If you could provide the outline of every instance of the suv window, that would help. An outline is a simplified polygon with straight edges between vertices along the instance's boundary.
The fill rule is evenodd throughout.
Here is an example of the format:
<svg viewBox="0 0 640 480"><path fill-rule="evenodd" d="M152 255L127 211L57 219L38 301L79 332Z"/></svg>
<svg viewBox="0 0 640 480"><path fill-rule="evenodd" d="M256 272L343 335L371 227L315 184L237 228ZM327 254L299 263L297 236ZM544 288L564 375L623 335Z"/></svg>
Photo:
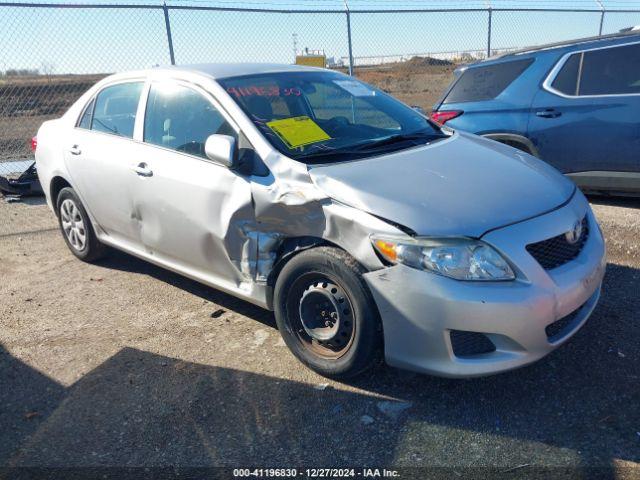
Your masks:
<svg viewBox="0 0 640 480"><path fill-rule="evenodd" d="M555 78L551 85L556 90L567 95L577 95L577 86L578 74L582 55L580 52L569 57Z"/></svg>
<svg viewBox="0 0 640 480"><path fill-rule="evenodd" d="M213 134L222 134L236 137L236 133L232 127L206 97L190 88L173 83L166 82L153 84L148 96L144 126L144 141L152 144L206 158L204 147L207 138Z"/></svg>
<svg viewBox="0 0 640 480"><path fill-rule="evenodd" d="M96 98L93 116L91 123L91 130L114 134L125 137L132 138L138 104L143 85L142 81L115 85L107 87L100 92Z"/></svg>
<svg viewBox="0 0 640 480"><path fill-rule="evenodd" d="M469 102L490 100L496 98L533 63L533 59L521 59L513 61L477 67L472 67L464 71L460 77L455 83L445 99L443 103L445 104Z"/></svg>
<svg viewBox="0 0 640 480"><path fill-rule="evenodd" d="M580 95L632 94L640 92L640 44L637 44L584 52L581 78L578 91Z"/></svg>

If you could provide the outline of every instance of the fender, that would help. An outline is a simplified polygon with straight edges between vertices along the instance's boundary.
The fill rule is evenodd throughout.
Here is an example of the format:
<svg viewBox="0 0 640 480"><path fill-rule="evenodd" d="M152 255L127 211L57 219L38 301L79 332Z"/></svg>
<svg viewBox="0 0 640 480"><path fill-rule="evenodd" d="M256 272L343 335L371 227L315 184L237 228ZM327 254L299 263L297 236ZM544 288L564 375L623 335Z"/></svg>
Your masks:
<svg viewBox="0 0 640 480"><path fill-rule="evenodd" d="M482 134L484 137L503 143L513 146L513 144L519 144L526 148L528 153L538 158L540 158L538 150L532 142L528 138L518 134L508 133L503 133L497 132L495 133Z"/></svg>

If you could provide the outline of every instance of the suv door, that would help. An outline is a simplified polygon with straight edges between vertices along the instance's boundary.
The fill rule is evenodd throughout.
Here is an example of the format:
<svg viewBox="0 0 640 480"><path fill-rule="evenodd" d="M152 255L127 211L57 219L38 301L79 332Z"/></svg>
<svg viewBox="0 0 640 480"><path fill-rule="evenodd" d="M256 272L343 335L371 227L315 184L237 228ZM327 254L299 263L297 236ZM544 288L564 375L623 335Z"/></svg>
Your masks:
<svg viewBox="0 0 640 480"><path fill-rule="evenodd" d="M243 228L253 217L251 187L248 178L209 160L204 153L205 140L212 134L230 135L238 139L238 130L207 92L193 85L172 80L164 80L151 83L146 102L142 140L138 145L138 159L149 171L149 176L139 176L135 185L134 206L137 217L140 240L145 250L166 265L189 275L224 288L226 282L230 288L236 288L245 278L240 274L241 266L231 260L228 251L234 252L233 259L242 258L243 239L247 238Z"/></svg>
<svg viewBox="0 0 640 480"><path fill-rule="evenodd" d="M100 227L116 241L129 243L136 240L137 234L131 220L131 189L133 137L139 103L144 83L138 80L105 86L87 105L69 137L65 152L65 160L73 184L90 214Z"/></svg>
<svg viewBox="0 0 640 480"><path fill-rule="evenodd" d="M640 43L636 43L569 53L563 57L552 71L534 100L529 127L530 138L539 151L541 158L565 173L569 173L580 185L598 188L616 188L611 182L612 174L584 173L575 175L581 172L640 172L640 122L637 115L640 110ZM624 188L624 174L617 179ZM604 181L606 185L599 185Z"/></svg>

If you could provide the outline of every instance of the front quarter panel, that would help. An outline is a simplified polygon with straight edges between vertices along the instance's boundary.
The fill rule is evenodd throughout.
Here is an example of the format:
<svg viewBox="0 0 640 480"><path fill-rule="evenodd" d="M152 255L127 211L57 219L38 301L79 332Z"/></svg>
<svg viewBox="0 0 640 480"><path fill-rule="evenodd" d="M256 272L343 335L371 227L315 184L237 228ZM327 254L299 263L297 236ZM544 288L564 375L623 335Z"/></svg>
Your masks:
<svg viewBox="0 0 640 480"><path fill-rule="evenodd" d="M517 368L538 360L569 339L586 321L597 303L606 264L605 246L599 227L584 196L578 192L569 204L551 213L488 233L483 238L516 267L517 280L501 282L463 282L400 265L377 270L364 275L378 306L383 324L386 360L390 365L442 376L465 377L487 375ZM588 240L577 258L558 268L548 271L543 269L525 249L527 244L556 236L569 230L576 220L588 216L591 231ZM471 358L458 357L454 353L449 335L451 330L483 333L495 344L496 351ZM544 332L547 326L573 312L578 312L570 331L558 341L551 341Z"/></svg>

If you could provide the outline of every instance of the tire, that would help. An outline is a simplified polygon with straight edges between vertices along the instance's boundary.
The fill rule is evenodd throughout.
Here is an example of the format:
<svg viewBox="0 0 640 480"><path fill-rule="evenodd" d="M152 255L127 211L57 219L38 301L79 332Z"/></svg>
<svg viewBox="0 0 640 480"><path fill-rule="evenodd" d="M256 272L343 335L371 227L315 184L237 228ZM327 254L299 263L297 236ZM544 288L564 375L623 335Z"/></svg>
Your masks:
<svg viewBox="0 0 640 480"><path fill-rule="evenodd" d="M277 326L287 346L300 361L321 375L336 379L352 377L361 373L382 360L383 345L382 326L375 302L362 276L366 271L355 259L342 250L332 247L316 247L297 254L284 266L276 281L274 296L274 307Z"/></svg>
<svg viewBox="0 0 640 480"><path fill-rule="evenodd" d="M86 262L93 262L103 257L106 253L106 246L99 242L96 235L88 215L78 196L72 188L66 187L59 192L56 203L59 225L64 240L71 252L78 258Z"/></svg>

